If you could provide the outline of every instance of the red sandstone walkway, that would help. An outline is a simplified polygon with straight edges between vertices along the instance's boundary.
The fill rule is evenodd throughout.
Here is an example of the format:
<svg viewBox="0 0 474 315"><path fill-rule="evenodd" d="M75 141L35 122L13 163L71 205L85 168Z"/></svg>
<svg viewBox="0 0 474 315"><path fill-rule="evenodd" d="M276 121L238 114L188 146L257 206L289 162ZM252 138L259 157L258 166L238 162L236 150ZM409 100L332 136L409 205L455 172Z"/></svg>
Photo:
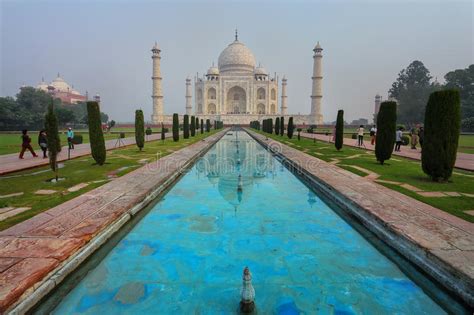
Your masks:
<svg viewBox="0 0 474 315"><path fill-rule="evenodd" d="M0 175L44 165L48 165L48 159L44 159L41 157L33 158L29 152L26 152L23 160L19 159L18 154L19 153L3 155L0 156ZM84 144L75 145L75 149L70 151L70 157L75 158L91 154L90 146L89 142ZM116 139L105 141L106 149L110 150L120 147ZM58 156L58 161L64 161L68 159L68 147L64 146ZM135 144L135 137L129 137L127 138L121 139L121 147ZM161 139L161 134L153 134L147 137L147 141L151 141ZM170 137L172 133L167 133L165 137ZM43 152L35 152L40 156Z"/></svg>
<svg viewBox="0 0 474 315"><path fill-rule="evenodd" d="M180 173L183 167L192 162L205 150L214 144L227 131L224 130L148 164L113 181L48 210L10 228L0 232L0 315L22 297L23 306L32 307L29 303L42 294L46 294L80 263L108 238L111 234L97 235L105 231L115 231L129 220L145 205L166 189ZM17 312L22 313L27 309L21 307ZM60 269L68 264L64 269Z"/></svg>
<svg viewBox="0 0 474 315"><path fill-rule="evenodd" d="M461 153L458 151L455 167L461 169L470 171L474 171L474 154ZM417 160L421 160L421 152L419 149L413 150L408 146L402 146L400 152L393 152L394 155L401 156ZM301 133L302 137L313 139L315 138L322 141L328 142L329 139L332 139L332 135L315 134L305 133ZM344 145L353 147L357 147L357 140L349 138L344 138ZM371 145L370 141L364 140L364 145L367 150L375 150L375 145Z"/></svg>

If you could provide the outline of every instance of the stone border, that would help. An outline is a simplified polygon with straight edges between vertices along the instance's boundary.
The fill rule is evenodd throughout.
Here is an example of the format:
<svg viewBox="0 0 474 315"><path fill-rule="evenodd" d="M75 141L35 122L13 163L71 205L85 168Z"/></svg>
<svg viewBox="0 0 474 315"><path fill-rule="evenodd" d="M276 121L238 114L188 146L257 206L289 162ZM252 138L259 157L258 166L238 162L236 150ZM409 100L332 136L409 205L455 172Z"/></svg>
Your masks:
<svg viewBox="0 0 474 315"><path fill-rule="evenodd" d="M474 280L472 275L474 271L474 225L451 215L444 213L437 209L392 190L368 181L358 176L277 141L270 139L246 129L247 133L260 144L274 154L286 166L294 171L314 188L321 192L345 211L354 217L379 238L425 272L472 308L474 308ZM343 175L348 181L364 180L363 186L376 185L381 194L388 192L386 198L393 198L396 194L398 199L403 199L406 205L419 208L427 208L426 216L421 218L451 228L458 228L465 238L461 241L463 246L467 247L466 254L458 261L459 250L439 249L430 249L427 245L430 240L419 238L415 231L407 229L407 222L396 222L396 217L390 217L390 213L383 213L385 209L374 209L375 202L370 201L370 195L348 189L330 182L326 176L331 176L331 171L339 176ZM306 168L315 166L315 162L320 174L316 175ZM292 153L304 155L292 159L288 156ZM429 216L430 211L433 211L433 215ZM306 167L302 163L307 161ZM407 211L400 211L405 215ZM400 210L404 210L400 204ZM433 223L433 228L437 227Z"/></svg>
<svg viewBox="0 0 474 315"><path fill-rule="evenodd" d="M88 258L101 247L127 223L159 196L165 192L174 183L193 165L198 158L202 156L218 141L228 132L227 128L222 131L203 139L208 140L193 156L183 163L179 163L174 167L176 168L170 176L156 188L146 193L144 198L124 213L117 219L93 237L91 240L60 264L39 282L28 288L18 300L6 310L6 314L23 314L29 311L57 286L70 274L75 270ZM179 154L181 150L186 149L193 145L203 143L200 141L174 152L174 154ZM102 186L95 189L100 189Z"/></svg>

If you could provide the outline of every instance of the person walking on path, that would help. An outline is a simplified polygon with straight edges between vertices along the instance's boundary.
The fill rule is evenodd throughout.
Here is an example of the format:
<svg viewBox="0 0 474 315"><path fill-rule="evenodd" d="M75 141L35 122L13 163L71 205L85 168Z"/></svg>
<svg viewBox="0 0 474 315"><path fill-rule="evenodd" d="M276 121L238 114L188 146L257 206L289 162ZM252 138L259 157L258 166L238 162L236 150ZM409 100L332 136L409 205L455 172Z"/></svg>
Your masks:
<svg viewBox="0 0 474 315"><path fill-rule="evenodd" d="M33 156L34 157L38 157L38 156L33 149L31 145L31 139L27 133L27 130L25 129L23 130L22 131L22 148L19 157L21 159L23 159L24 154L27 149L30 151Z"/></svg>
<svg viewBox="0 0 474 315"><path fill-rule="evenodd" d="M69 127L67 133L67 137L69 148L70 149L74 149L74 145L73 140L74 136L74 132L71 127Z"/></svg>
<svg viewBox="0 0 474 315"><path fill-rule="evenodd" d="M38 137L38 143L40 147L43 152L43 158L47 158L47 153L46 155L47 149L47 139L46 132L45 130L41 130Z"/></svg>
<svg viewBox="0 0 474 315"><path fill-rule="evenodd" d="M420 127L418 131L418 135L420 147L422 150L424 139L424 128L422 127Z"/></svg>
<svg viewBox="0 0 474 315"><path fill-rule="evenodd" d="M418 133L416 127L413 127L410 132L411 138L411 149L412 149L416 150L416 146L418 142Z"/></svg>
<svg viewBox="0 0 474 315"><path fill-rule="evenodd" d="M372 145L374 145L376 140L376 134L377 130L375 125L374 124L370 130L371 144Z"/></svg>
<svg viewBox="0 0 474 315"><path fill-rule="evenodd" d="M357 129L358 139L358 145L359 147L363 145L364 130L364 126L363 125L359 125L361 126Z"/></svg>
<svg viewBox="0 0 474 315"><path fill-rule="evenodd" d="M402 143L402 127L400 127L396 132L396 143L394 152L395 151L400 152L400 148Z"/></svg>

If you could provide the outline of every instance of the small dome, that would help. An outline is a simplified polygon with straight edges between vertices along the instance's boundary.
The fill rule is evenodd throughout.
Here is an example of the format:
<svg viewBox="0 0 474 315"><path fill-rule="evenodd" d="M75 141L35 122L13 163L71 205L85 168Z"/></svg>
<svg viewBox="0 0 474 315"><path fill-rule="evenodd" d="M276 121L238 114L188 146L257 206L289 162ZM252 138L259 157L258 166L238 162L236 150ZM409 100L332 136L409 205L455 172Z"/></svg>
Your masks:
<svg viewBox="0 0 474 315"><path fill-rule="evenodd" d="M218 59L218 67L220 72L232 71L243 72L253 72L256 64L254 56L250 49L245 45L236 39L236 40L226 47L221 53Z"/></svg>
<svg viewBox="0 0 474 315"><path fill-rule="evenodd" d="M71 89L69 85L69 84L66 83L63 78L60 77L58 73L58 77L54 79L51 85L56 90L62 92L69 92Z"/></svg>
<svg viewBox="0 0 474 315"><path fill-rule="evenodd" d="M219 75L219 69L213 65L213 66L210 67L207 72L207 75Z"/></svg>
<svg viewBox="0 0 474 315"><path fill-rule="evenodd" d="M77 95L81 95L82 94L78 91L73 89L71 92L71 94Z"/></svg>
<svg viewBox="0 0 474 315"><path fill-rule="evenodd" d="M318 41L314 49L312 50L316 51L317 50L322 51L323 50L319 42L320 41Z"/></svg>
<svg viewBox="0 0 474 315"><path fill-rule="evenodd" d="M36 89L42 90L44 91L48 91L48 85L44 80L44 78L42 78L42 81L37 85Z"/></svg>
<svg viewBox="0 0 474 315"><path fill-rule="evenodd" d="M255 69L255 75L268 75L268 73L264 67L260 65Z"/></svg>

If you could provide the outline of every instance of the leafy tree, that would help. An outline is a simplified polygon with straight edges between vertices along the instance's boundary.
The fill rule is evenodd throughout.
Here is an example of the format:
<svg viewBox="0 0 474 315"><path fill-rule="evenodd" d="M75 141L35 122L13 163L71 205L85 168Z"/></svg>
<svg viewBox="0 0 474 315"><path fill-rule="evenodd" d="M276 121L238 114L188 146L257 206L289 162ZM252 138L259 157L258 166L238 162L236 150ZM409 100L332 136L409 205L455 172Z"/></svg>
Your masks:
<svg viewBox="0 0 474 315"><path fill-rule="evenodd" d="M57 155L61 150L61 146L58 127L58 120L55 113L54 109L54 105L51 100L51 104L48 106L48 110L45 116L45 126L47 137L47 141L49 161L50 167L55 174L56 182L58 181L58 169L59 171L57 160Z"/></svg>
<svg viewBox="0 0 474 315"><path fill-rule="evenodd" d="M284 124L284 118L283 115L280 119L280 126L279 131L281 136L285 135L284 134L284 129L285 131Z"/></svg>
<svg viewBox="0 0 474 315"><path fill-rule="evenodd" d="M64 108L60 107L56 107L55 109L55 113L58 119L60 125L63 126L69 123L71 123L75 121L74 111Z"/></svg>
<svg viewBox="0 0 474 315"><path fill-rule="evenodd" d="M183 131L183 135L184 139L188 139L190 135L189 126L189 115L185 114L184 116Z"/></svg>
<svg viewBox="0 0 474 315"><path fill-rule="evenodd" d="M422 62L415 60L408 67L400 72L397 79L393 84L389 92L390 97L396 99L398 103L398 122L409 124L422 122L424 119L424 115L426 103L431 92L432 92L437 88L437 84L430 82L432 78L428 69L424 66Z"/></svg>
<svg viewBox="0 0 474 315"><path fill-rule="evenodd" d="M177 113L174 113L173 116L173 122L172 129L173 137L173 141L177 142L178 140L179 142L179 117Z"/></svg>
<svg viewBox="0 0 474 315"><path fill-rule="evenodd" d="M109 129L113 128L116 124L115 120L111 120L109 123Z"/></svg>
<svg viewBox="0 0 474 315"><path fill-rule="evenodd" d="M101 124L100 115L100 109L98 103L94 101L88 101L87 104L88 120L88 124L90 143L91 150L92 156L98 165L104 165L106 158L106 151L104 138Z"/></svg>
<svg viewBox="0 0 474 315"><path fill-rule="evenodd" d="M107 123L108 121L108 115L102 112L100 112L100 118L102 123Z"/></svg>
<svg viewBox="0 0 474 315"><path fill-rule="evenodd" d="M390 159L394 147L396 132L397 110L397 103L392 101L387 101L381 103L380 109L377 118L377 131L376 138L375 153L377 160L383 165L385 161Z"/></svg>
<svg viewBox="0 0 474 315"><path fill-rule="evenodd" d="M337 118L336 122L335 139L335 146L338 151L342 148L343 144L344 124L344 117L343 119L344 111L342 110L338 110Z"/></svg>
<svg viewBox="0 0 474 315"><path fill-rule="evenodd" d="M145 143L145 137L144 120L143 111L141 110L136 110L135 115L135 136L136 144L138 147L141 152L143 148Z"/></svg>
<svg viewBox="0 0 474 315"><path fill-rule="evenodd" d="M432 180L437 181L443 180L447 181L451 176L456 159L459 135L460 131L460 93L456 90L444 90L435 92L431 94L426 108L424 127L424 141L422 153L422 168L425 173L430 176Z"/></svg>
<svg viewBox="0 0 474 315"><path fill-rule="evenodd" d="M280 119L278 116L275 121L275 134L278 135L279 135L280 123Z"/></svg>
<svg viewBox="0 0 474 315"><path fill-rule="evenodd" d="M193 137L195 136L196 128L196 124L195 126L196 121L194 116L191 116L191 127L190 125L191 136Z"/></svg>
<svg viewBox="0 0 474 315"><path fill-rule="evenodd" d="M461 127L462 131L469 132L474 132L474 117L468 117L470 118L466 118L461 121Z"/></svg>
<svg viewBox="0 0 474 315"><path fill-rule="evenodd" d="M474 64L465 69L458 69L447 73L444 77L446 81L446 87L452 89L454 88L459 90L460 94L461 104L461 115L462 119L474 117Z"/></svg>
<svg viewBox="0 0 474 315"><path fill-rule="evenodd" d="M293 117L290 117L289 120L287 128L287 135L289 139L293 139L292 138L295 127L295 125L293 123Z"/></svg>
<svg viewBox="0 0 474 315"><path fill-rule="evenodd" d="M211 119L206 119L206 132L210 132L211 125L210 120Z"/></svg>
<svg viewBox="0 0 474 315"><path fill-rule="evenodd" d="M200 124L200 129L202 135L204 131L204 124L203 119L201 119Z"/></svg>

